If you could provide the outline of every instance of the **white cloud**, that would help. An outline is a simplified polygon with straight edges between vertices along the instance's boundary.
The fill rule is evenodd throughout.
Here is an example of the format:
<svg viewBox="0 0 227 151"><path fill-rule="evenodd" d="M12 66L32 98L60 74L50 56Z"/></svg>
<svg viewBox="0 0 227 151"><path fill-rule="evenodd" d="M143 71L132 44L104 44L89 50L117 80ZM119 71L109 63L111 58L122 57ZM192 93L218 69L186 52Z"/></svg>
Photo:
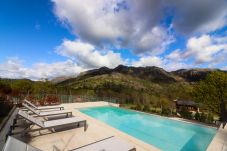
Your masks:
<svg viewBox="0 0 227 151"><path fill-rule="evenodd" d="M193 37L188 40L187 45L187 50L183 55L185 58L190 57L194 57L195 59L195 63L199 64L207 62L213 62L218 54L223 52L223 50L227 50L227 40L226 43L221 43L217 41L215 37L212 37L208 35L203 35L199 37Z"/></svg>
<svg viewBox="0 0 227 151"><path fill-rule="evenodd" d="M217 64L220 63L226 62L227 54L227 45L226 36L221 37L217 37L208 35L203 35L199 37L192 37L188 39L186 46L186 50L183 51L178 49L172 52L168 55L165 57L173 61L175 60L180 61L184 60L185 61L189 60L190 59L194 60L194 64L197 65L201 64L206 63L210 64L212 66Z"/></svg>
<svg viewBox="0 0 227 151"><path fill-rule="evenodd" d="M19 59L19 58L13 57L15 58L9 58L5 63L1 63L0 66L0 74L2 77L11 78L16 77L21 78L24 73L24 68L22 68L22 62L23 64L22 60Z"/></svg>
<svg viewBox="0 0 227 151"><path fill-rule="evenodd" d="M62 76L72 76L77 75L81 72L86 70L75 64L72 60L68 60L60 62L56 62L51 64L43 63L38 63L34 64L29 68L24 66L21 60L17 58L9 58L5 63L1 63L0 66L0 73L1 77L8 78L28 78L34 80L38 80L44 78L52 78Z"/></svg>
<svg viewBox="0 0 227 151"><path fill-rule="evenodd" d="M170 71L174 71L179 69L183 69L192 68L193 66L190 64L188 64L182 61L176 61L164 60L166 61L164 66L163 67L165 70ZM193 67L195 68L195 66Z"/></svg>
<svg viewBox="0 0 227 151"><path fill-rule="evenodd" d="M169 59L165 57L166 58L162 58L158 56L148 56L144 57L141 57L138 61L134 61L131 63L132 65L137 67L142 66L144 67L149 66L156 66L164 69L168 71L173 71L184 68L189 68L192 66L188 64L187 64L182 61L174 60Z"/></svg>
<svg viewBox="0 0 227 151"><path fill-rule="evenodd" d="M173 35L168 30L169 27L165 27L159 24L169 16L173 16L171 26L174 30L184 34L190 35L196 33L208 33L224 27L227 23L227 2L224 0L193 0L189 1L185 0L173 0L171 1L163 0L100 0L96 1L92 0L51 0L54 4L54 11L57 17L65 24L69 25L73 33L83 41L91 43L96 46L103 47L113 46L117 48L130 48L134 53L142 55L145 53L151 55L162 54L168 45L174 41ZM172 10L174 11L167 11Z"/></svg>
<svg viewBox="0 0 227 151"><path fill-rule="evenodd" d="M227 71L227 66L226 66L221 69Z"/></svg>
<svg viewBox="0 0 227 151"><path fill-rule="evenodd" d="M167 32L162 28L158 26L156 26L151 29L151 30L146 32L143 36L139 35L140 37L136 38L136 36L131 38L133 49L134 47L134 52L138 54L142 53L146 53L156 55L163 53L169 44L173 42L175 40L173 37L169 36ZM158 45L160 46L157 46Z"/></svg>
<svg viewBox="0 0 227 151"><path fill-rule="evenodd" d="M156 66L161 67L168 71L171 71L184 68L191 68L202 67L202 65L204 65L211 68L224 67L221 69L226 69L225 67L227 63L227 36L221 36L223 37L217 36L203 35L199 37L193 37L189 38L186 44L186 49L184 50L177 49L173 51L169 54L164 56L165 57L153 56L144 56L140 57L138 61L134 61L133 60L132 65L137 66Z"/></svg>
<svg viewBox="0 0 227 151"><path fill-rule="evenodd" d="M64 56L68 57L72 59L76 62L81 66L85 68L96 68L104 66L112 68L115 67L120 64L125 64L126 62L121 57L120 53L114 53L113 51L109 50L103 50L101 51L96 49L95 46L91 45L92 44L82 42L79 40L72 41L68 40L64 40L64 42L58 47L57 48L56 52L61 55Z"/></svg>
<svg viewBox="0 0 227 151"><path fill-rule="evenodd" d="M165 56L165 58L169 59L174 62L182 61L181 54L181 50L179 49L177 49L173 51L169 54Z"/></svg>
<svg viewBox="0 0 227 151"><path fill-rule="evenodd" d="M132 65L137 67L142 66L153 66L162 67L164 64L162 59L156 56L148 56L146 57L141 57L138 61L134 61L133 60Z"/></svg>
<svg viewBox="0 0 227 151"><path fill-rule="evenodd" d="M152 0L132 0L128 1L122 0L101 0L97 1L91 0L52 0L55 5L55 13L61 21L67 24L71 27L74 34L84 41L91 43L96 46L101 47L107 47L110 45L119 48L131 48L133 52L137 54L150 53L160 54L164 51L166 46L173 41L173 39L165 28L162 28L159 24L162 14L162 1Z"/></svg>

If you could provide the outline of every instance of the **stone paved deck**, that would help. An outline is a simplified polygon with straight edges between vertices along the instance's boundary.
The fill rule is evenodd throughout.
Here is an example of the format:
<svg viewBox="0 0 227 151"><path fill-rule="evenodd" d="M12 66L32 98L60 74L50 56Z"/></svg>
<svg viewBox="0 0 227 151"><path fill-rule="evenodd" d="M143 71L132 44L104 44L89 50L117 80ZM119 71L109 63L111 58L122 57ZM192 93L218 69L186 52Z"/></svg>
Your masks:
<svg viewBox="0 0 227 151"><path fill-rule="evenodd" d="M100 106L108 105L108 103L106 102L90 102L86 103L77 103L63 104L64 108L72 111L74 116L79 116L87 120L88 126L88 128L86 132L84 132L83 128L76 128L68 130L58 132L54 133L50 133L50 131L46 130L45 131L41 131L42 134L37 133L39 132L31 133L31 137L21 137L22 136L16 137L28 143L33 146L45 151L61 150L62 151L70 150L87 144L106 138L113 135L121 138L130 143L136 147L137 151L159 151L159 149L155 147L145 143L118 130L112 127L108 126L108 125L88 116L82 113L75 109L76 108Z"/></svg>
<svg viewBox="0 0 227 151"><path fill-rule="evenodd" d="M219 128L217 133L212 141L208 147L207 151L227 151L227 127L226 125L224 129L222 129L222 127Z"/></svg>
<svg viewBox="0 0 227 151"><path fill-rule="evenodd" d="M151 145L145 143L118 130L106 124L78 111L77 109L87 107L92 107L110 105L106 102L88 102L84 103L78 103L62 104L66 110L71 110L74 116L79 116L87 120L88 124L88 128L86 132L84 132L83 128L76 128L68 130L52 133L49 130L41 131L42 135L37 132L31 134L32 137L18 137L18 139L25 141L33 146L45 151L54 151L52 150L61 151L65 151L69 150L91 143L113 135L121 138L132 144L136 147L137 151L156 151L161 150ZM227 125L224 129L219 129L217 133L206 151L227 151ZM174 120L180 120L179 118Z"/></svg>

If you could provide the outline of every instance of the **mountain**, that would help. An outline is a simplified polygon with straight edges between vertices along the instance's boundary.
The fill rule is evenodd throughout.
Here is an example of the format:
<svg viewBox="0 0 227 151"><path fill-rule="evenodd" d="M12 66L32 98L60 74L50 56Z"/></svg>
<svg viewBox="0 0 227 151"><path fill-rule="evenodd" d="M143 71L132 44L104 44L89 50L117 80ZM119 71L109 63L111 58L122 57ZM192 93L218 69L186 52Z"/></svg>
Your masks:
<svg viewBox="0 0 227 151"><path fill-rule="evenodd" d="M57 77L50 80L51 82L55 84L59 83L68 79L74 78L74 76L60 76L62 77Z"/></svg>
<svg viewBox="0 0 227 151"><path fill-rule="evenodd" d="M55 83L61 84L65 83L70 83L74 81L82 80L93 77L97 76L106 75L117 74L115 73L121 74L126 76L126 75L137 78L150 81L150 82L157 83L166 83L187 82L196 82L201 80L205 78L208 73L219 69L182 69L170 72L168 72L161 68L153 66L149 67L130 67L122 65L120 65L113 69L111 69L106 67L102 67L98 69L89 70L81 73L76 77L72 78L69 77L64 79L65 78L59 78L62 79L58 81L56 80L55 79Z"/></svg>
<svg viewBox="0 0 227 151"><path fill-rule="evenodd" d="M99 75L108 74L118 73L135 77L148 80L155 82L175 82L177 81L177 77L176 77L171 73L164 70L164 69L152 66L153 67L130 67L122 65L120 65L113 69L110 69L106 67L102 67L98 69L90 70L82 73L76 78L78 79L82 79Z"/></svg>
<svg viewBox="0 0 227 151"><path fill-rule="evenodd" d="M198 69L182 69L174 71L172 73L183 78L185 81L190 82L196 82L201 80L205 78L207 75L208 74L213 71L222 71L218 69L210 69L206 68L202 69L196 68Z"/></svg>

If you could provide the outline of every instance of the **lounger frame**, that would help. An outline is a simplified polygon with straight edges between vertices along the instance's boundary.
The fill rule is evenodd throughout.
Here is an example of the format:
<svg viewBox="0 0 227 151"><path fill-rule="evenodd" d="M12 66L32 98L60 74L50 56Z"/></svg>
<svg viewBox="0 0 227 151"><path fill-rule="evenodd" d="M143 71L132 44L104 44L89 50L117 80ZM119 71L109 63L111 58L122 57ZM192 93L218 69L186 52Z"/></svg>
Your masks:
<svg viewBox="0 0 227 151"><path fill-rule="evenodd" d="M36 116L41 117L51 116L60 115L64 115L65 113L66 117L68 117L72 116L72 112L71 111L67 111L61 110L57 112L55 111L51 112L53 111L49 111L45 112L47 114L43 114L42 116L42 114L44 111L41 112L36 110L24 103L21 104L29 111L35 114Z"/></svg>
<svg viewBox="0 0 227 151"><path fill-rule="evenodd" d="M25 99L24 98L24 102L31 106L32 107L38 110L44 110L55 109L64 110L64 107L60 106L45 106L39 107L35 105L29 101Z"/></svg>
<svg viewBox="0 0 227 151"><path fill-rule="evenodd" d="M51 121L42 121L36 117L34 117L25 112L26 111L19 110L18 115L24 119L30 122L25 129L19 132L15 133L11 133L11 135L20 134L24 135L25 134L30 132L39 131L47 129L53 132L55 132L54 128L58 128L69 125L74 125L74 124L78 126L80 126L81 123L83 123L84 129L85 132L87 129L87 124L86 120L84 120L82 119L77 121L64 124L49 126L45 126L45 122L47 122L60 121L64 119L60 119ZM31 129L30 125L36 125L41 128ZM72 117L70 118L64 118L67 119L71 120L69 119L74 118L76 119L76 117ZM14 128L17 125L13 125Z"/></svg>

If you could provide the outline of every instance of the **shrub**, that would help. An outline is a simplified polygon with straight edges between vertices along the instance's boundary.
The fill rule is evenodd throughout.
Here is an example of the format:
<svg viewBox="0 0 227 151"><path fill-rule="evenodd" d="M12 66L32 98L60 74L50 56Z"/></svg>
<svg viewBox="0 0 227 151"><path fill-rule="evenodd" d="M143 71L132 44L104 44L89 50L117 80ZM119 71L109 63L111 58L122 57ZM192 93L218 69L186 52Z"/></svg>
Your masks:
<svg viewBox="0 0 227 151"><path fill-rule="evenodd" d="M9 84L5 83L1 81L0 82L0 94L6 95L4 94L10 94L12 90Z"/></svg>
<svg viewBox="0 0 227 151"><path fill-rule="evenodd" d="M131 106L130 109L135 110L135 107L133 106Z"/></svg>
<svg viewBox="0 0 227 151"><path fill-rule="evenodd" d="M150 106L148 105L144 105L143 110L143 111L148 112L150 112Z"/></svg>
<svg viewBox="0 0 227 151"><path fill-rule="evenodd" d="M195 114L194 118L196 119L194 120L200 120L200 113L197 111Z"/></svg>
<svg viewBox="0 0 227 151"><path fill-rule="evenodd" d="M150 112L155 113L156 113L156 109L155 108L151 108L150 111Z"/></svg>
<svg viewBox="0 0 227 151"><path fill-rule="evenodd" d="M160 114L162 113L162 110L160 108L156 108L155 111L155 113Z"/></svg>
<svg viewBox="0 0 227 151"><path fill-rule="evenodd" d="M45 103L49 105L54 104L59 104L60 102L59 98L56 96L50 96L50 95L45 98Z"/></svg>
<svg viewBox="0 0 227 151"><path fill-rule="evenodd" d="M186 107L182 107L181 111L180 112L181 117L182 117L186 119L192 119L192 113L188 111Z"/></svg>
<svg viewBox="0 0 227 151"><path fill-rule="evenodd" d="M143 106L142 105L138 103L135 108L137 110L142 111L143 110Z"/></svg>
<svg viewBox="0 0 227 151"><path fill-rule="evenodd" d="M170 116L171 114L171 110L168 108L163 108L161 114L166 116Z"/></svg>
<svg viewBox="0 0 227 151"><path fill-rule="evenodd" d="M41 99L38 101L40 103L38 104L42 106L45 105L45 99Z"/></svg>
<svg viewBox="0 0 227 151"><path fill-rule="evenodd" d="M200 120L198 121L202 122L206 122L206 118L207 119L205 114L203 113L201 113L200 118Z"/></svg>
<svg viewBox="0 0 227 151"><path fill-rule="evenodd" d="M207 117L207 123L209 123L209 124L213 123L214 119L214 116L213 115L209 113Z"/></svg>

